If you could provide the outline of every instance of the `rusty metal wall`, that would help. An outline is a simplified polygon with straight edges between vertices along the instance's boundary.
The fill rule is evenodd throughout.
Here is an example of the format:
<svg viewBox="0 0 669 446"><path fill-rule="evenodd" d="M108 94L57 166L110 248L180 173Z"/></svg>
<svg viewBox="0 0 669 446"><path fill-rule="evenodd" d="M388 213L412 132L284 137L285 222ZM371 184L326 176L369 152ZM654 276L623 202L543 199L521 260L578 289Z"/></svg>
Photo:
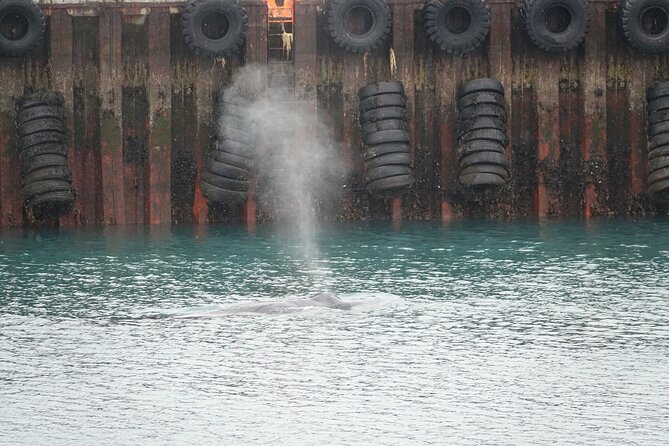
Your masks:
<svg viewBox="0 0 669 446"><path fill-rule="evenodd" d="M522 25L517 2L491 0L492 25L488 39L479 49L463 56L448 55L432 47L421 27L419 1L389 0L393 14L392 38L382 50L368 55L342 53L324 32L321 0L296 2L294 35L296 97L330 124L348 171L344 193L337 203L323 210L323 218L349 220L384 219L429 219L446 221L463 216L497 218L616 215L642 215L668 212L666 207L655 208L645 195L646 151L645 89L656 80L669 78L669 55L645 56L630 48L619 29L617 1L591 2L592 24L584 45L568 54L546 54L532 45ZM196 56L184 46L180 26L180 3L41 5L48 16L47 38L38 49L26 57L0 60L0 227L35 225L21 203L14 121L14 100L25 92L43 87L63 92L68 112L69 160L78 197L72 212L53 225L246 222L249 226L264 218L251 199L243 206L209 205L198 185L210 136L214 90L229 83L239 65L267 61L267 9L263 2L245 1L251 27L243 53L224 62ZM386 200L369 197L363 189L357 114L357 89L368 82L390 79L403 80L407 93L416 184L398 199ZM485 76L498 78L506 88L511 182L495 196L471 195L457 185L455 90L464 80ZM391 66L391 48L397 66Z"/></svg>

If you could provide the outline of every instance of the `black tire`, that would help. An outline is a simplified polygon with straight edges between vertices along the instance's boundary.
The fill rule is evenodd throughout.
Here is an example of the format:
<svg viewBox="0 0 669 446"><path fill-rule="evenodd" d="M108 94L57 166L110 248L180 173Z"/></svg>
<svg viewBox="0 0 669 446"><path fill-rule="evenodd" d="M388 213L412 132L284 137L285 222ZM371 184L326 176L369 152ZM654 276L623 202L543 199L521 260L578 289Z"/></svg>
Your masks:
<svg viewBox="0 0 669 446"><path fill-rule="evenodd" d="M399 119L391 119L389 120L385 120L369 123L362 126L361 127L362 132L364 135L368 135L372 133L387 130L399 130L408 131L408 125L407 121Z"/></svg>
<svg viewBox="0 0 669 446"><path fill-rule="evenodd" d="M621 19L623 31L629 43L642 52L650 54L665 52L669 49L669 3L665 0L625 0L623 4L621 15ZM656 13L656 17L649 17L650 21L655 25L659 24L660 28L653 28L651 32L643 26L646 21L645 14L652 10Z"/></svg>
<svg viewBox="0 0 669 446"><path fill-rule="evenodd" d="M382 166L393 165L400 165L411 166L411 157L409 153L395 152L397 153L391 153L384 155L378 156L365 161L363 163L365 171L377 168Z"/></svg>
<svg viewBox="0 0 669 446"><path fill-rule="evenodd" d="M210 155L213 160L233 166L242 169L250 171L253 167L253 160L246 157L237 155L232 153L215 150Z"/></svg>
<svg viewBox="0 0 669 446"><path fill-rule="evenodd" d="M351 52L363 53L372 51L382 46L389 36L391 27L391 11L385 0L329 0L326 4L325 11L326 27L330 35L336 44L346 51ZM370 21L368 29L361 34L348 29L347 23L349 14L355 10L360 10L367 14Z"/></svg>
<svg viewBox="0 0 669 446"><path fill-rule="evenodd" d="M462 176L473 174L491 173L499 176L505 179L509 178L508 177L508 172L506 168L498 165L486 164L476 164L463 169L460 171L459 175Z"/></svg>
<svg viewBox="0 0 669 446"><path fill-rule="evenodd" d="M460 124L460 133L463 134L472 131L482 129L494 129L505 130L506 126L505 122L501 120L496 118L484 117L481 117L463 121Z"/></svg>
<svg viewBox="0 0 669 446"><path fill-rule="evenodd" d="M479 152L467 156L460 159L460 168L464 169L470 166L482 164L495 165L506 167L508 164L507 158L504 154L497 152Z"/></svg>
<svg viewBox="0 0 669 446"><path fill-rule="evenodd" d="M251 129L251 124L248 119L243 119L236 116L226 115L222 119L218 120L216 127L217 135L221 135L225 133L226 129L234 129L246 133L251 137L250 127Z"/></svg>
<svg viewBox="0 0 669 446"><path fill-rule="evenodd" d="M490 104L504 107L505 103L504 95L500 93L490 92L475 92L466 95L458 99L456 103L458 110L463 110L469 107L484 104Z"/></svg>
<svg viewBox="0 0 669 446"><path fill-rule="evenodd" d="M506 122L506 113L504 107L498 104L482 104L478 105L474 105L458 111L458 120L463 121L480 117L490 117L499 119Z"/></svg>
<svg viewBox="0 0 669 446"><path fill-rule="evenodd" d="M497 142L504 147L506 147L508 143L508 138L505 132L501 130L493 129L485 129L481 130L475 130L467 133L460 136L459 140L461 144L477 140L488 140Z"/></svg>
<svg viewBox="0 0 669 446"><path fill-rule="evenodd" d="M489 32L491 19L489 8L484 0L428 0L423 9L423 23L425 32L434 43L443 51L456 54L468 52L478 47L485 39ZM457 14L468 16L469 20L467 27L461 26L455 29L450 26L451 18Z"/></svg>
<svg viewBox="0 0 669 446"><path fill-rule="evenodd" d="M379 81L365 86L359 89L358 93L359 101L373 96L387 94L391 93L400 94L404 95L404 88L402 83L398 81Z"/></svg>
<svg viewBox="0 0 669 446"><path fill-rule="evenodd" d="M34 197L48 192L61 191L71 191L71 184L69 181L61 180L42 180L27 184L21 189L21 195L23 200L28 201Z"/></svg>
<svg viewBox="0 0 669 446"><path fill-rule="evenodd" d="M24 185L30 184L37 181L48 180L62 180L71 181L71 172L68 166L53 166L42 169L35 170L23 176L22 180Z"/></svg>
<svg viewBox="0 0 669 446"><path fill-rule="evenodd" d="M49 211L58 211L58 213L63 214L68 212L75 200L75 197L71 189L69 190L62 190L47 192L36 197L34 197L29 201L29 205L38 209L41 214Z"/></svg>
<svg viewBox="0 0 669 446"><path fill-rule="evenodd" d="M51 119L46 119L34 120L21 124L17 126L17 133L20 137L44 131L56 131L64 134L64 127L62 121L59 119L49 118Z"/></svg>
<svg viewBox="0 0 669 446"><path fill-rule="evenodd" d="M67 159L64 155L50 154L44 154L42 155L38 155L32 158L22 157L20 159L20 174L25 175L36 170L54 166L67 166Z"/></svg>
<svg viewBox="0 0 669 446"><path fill-rule="evenodd" d="M45 17L38 5L31 0L2 0L0 3L0 23L6 22L10 25L0 30L0 54L12 57L24 55L37 46L42 39L45 33ZM8 21L17 20L17 26L14 26Z"/></svg>
<svg viewBox="0 0 669 446"><path fill-rule="evenodd" d="M17 99L17 108L20 110L24 110L35 107L41 107L50 106L60 108L64 107L64 98L61 93L45 90L41 90L26 94Z"/></svg>
<svg viewBox="0 0 669 446"><path fill-rule="evenodd" d="M225 127L227 128L221 129L219 136L219 141L232 141L244 144L253 147L255 142L255 138L250 134L245 131L227 126Z"/></svg>
<svg viewBox="0 0 669 446"><path fill-rule="evenodd" d="M648 187L648 194L652 197L654 201L659 201L665 203L669 200L669 180L662 180L664 181L659 181L653 184Z"/></svg>
<svg viewBox="0 0 669 446"><path fill-rule="evenodd" d="M662 122L669 121L669 109L664 109L666 110L662 110L655 112L649 113L648 116L648 120L649 124L656 124L660 122Z"/></svg>
<svg viewBox="0 0 669 446"><path fill-rule="evenodd" d="M234 191L248 191L249 185L249 181L243 181L235 180L216 175L209 172L203 172L202 176L202 180L210 184L223 189Z"/></svg>
<svg viewBox="0 0 669 446"><path fill-rule="evenodd" d="M364 171L364 179L365 183L369 183L384 178L402 175L410 175L411 171L410 166L406 165L385 165L381 166Z"/></svg>
<svg viewBox="0 0 669 446"><path fill-rule="evenodd" d="M248 19L246 13L236 0L195 0L186 6L181 18L182 29L185 41L192 50L199 54L214 56L229 56L239 51L243 46L248 28ZM225 20L228 28L221 30L226 27L220 23ZM204 29L216 34L206 35ZM209 18L214 18L210 23ZM216 24L215 18L219 20Z"/></svg>
<svg viewBox="0 0 669 446"><path fill-rule="evenodd" d="M588 30L590 21L590 11L586 0L527 0L523 10L524 23L531 40L541 49L548 52L566 52L578 47L584 40ZM557 7L569 15L569 20L565 29L557 32L552 32L548 27L548 13Z"/></svg>
<svg viewBox="0 0 669 446"><path fill-rule="evenodd" d="M651 102L656 99L663 97L669 96L669 81L661 81L663 82L658 82L653 85L646 90L646 96L647 102Z"/></svg>
<svg viewBox="0 0 669 446"><path fill-rule="evenodd" d="M665 133L669 132L669 121L664 121L655 124L649 125L649 135L652 137Z"/></svg>
<svg viewBox="0 0 669 446"><path fill-rule="evenodd" d="M652 184L657 182L659 181L668 180L669 178L669 167L664 167L666 168L661 168L654 171L648 175L647 182L648 184Z"/></svg>
<svg viewBox="0 0 669 446"><path fill-rule="evenodd" d="M649 160L648 165L648 172L649 174L657 170L667 167L669 167L669 156L663 156L661 157L657 157L651 160Z"/></svg>
<svg viewBox="0 0 669 446"><path fill-rule="evenodd" d="M237 203L245 201L247 198L247 192L241 191L235 191L224 189L208 183L205 181L201 181L201 187L203 192L211 202L226 203Z"/></svg>
<svg viewBox="0 0 669 446"><path fill-rule="evenodd" d="M50 143L48 144L42 144L31 147L20 151L19 154L22 159L29 159L39 155L49 154L66 155L68 154L68 145L61 143Z"/></svg>
<svg viewBox="0 0 669 446"><path fill-rule="evenodd" d="M665 146L658 147L649 151L648 156L648 160L649 160L662 156L669 156L669 145Z"/></svg>
<svg viewBox="0 0 669 446"><path fill-rule="evenodd" d="M248 121L250 117L250 113L248 105L239 105L231 103L224 103L224 108L222 116L223 120L230 118L236 118Z"/></svg>
<svg viewBox="0 0 669 446"><path fill-rule="evenodd" d="M359 102L359 109L361 113L374 109L385 107L406 107L406 99L404 95L392 93L388 94L374 96L364 99Z"/></svg>
<svg viewBox="0 0 669 446"><path fill-rule="evenodd" d="M472 173L474 174L462 175L459 178L460 185L461 184L468 187L498 187L503 185L507 182L505 179L493 173Z"/></svg>
<svg viewBox="0 0 669 446"><path fill-rule="evenodd" d="M661 134L653 136L649 139L649 145L650 149L652 149L663 146L669 145L669 134L664 133L666 134Z"/></svg>
<svg viewBox="0 0 669 446"><path fill-rule="evenodd" d="M377 108L360 114L359 118L359 122L362 126L368 123L389 119L402 119L406 120L407 116L407 111L405 107L383 107L381 108Z"/></svg>
<svg viewBox="0 0 669 446"><path fill-rule="evenodd" d="M669 97L662 97L647 103L647 110L648 114L657 112L663 110L669 109Z"/></svg>
<svg viewBox="0 0 669 446"><path fill-rule="evenodd" d="M476 92L496 92L504 95L505 91L503 86L498 80L491 78L480 78L466 81L458 90L457 96L460 98L468 94Z"/></svg>
<svg viewBox="0 0 669 446"><path fill-rule="evenodd" d="M407 143L410 141L410 137L409 133L403 130L386 130L369 134L363 136L363 143L367 146L373 146L379 144L391 143L398 142L403 142Z"/></svg>
<svg viewBox="0 0 669 446"><path fill-rule="evenodd" d="M247 144L225 139L217 142L216 145L216 150L244 157L249 159L253 159L255 151L253 147Z"/></svg>
<svg viewBox="0 0 669 446"><path fill-rule="evenodd" d="M388 177L368 183L366 186L366 190L373 195L378 195L393 196L399 194L403 190L411 186L413 180L411 175L400 175L398 176Z"/></svg>
<svg viewBox="0 0 669 446"><path fill-rule="evenodd" d="M62 132L50 131L45 131L24 136L19 138L17 146L18 146L20 151L24 150L31 147L42 144L59 143L65 143L65 136Z"/></svg>
<svg viewBox="0 0 669 446"><path fill-rule="evenodd" d="M206 170L211 173L222 177L229 178L235 180L247 181L249 178L249 171L229 164L220 162L213 159L208 159L206 165Z"/></svg>
<svg viewBox="0 0 669 446"><path fill-rule="evenodd" d="M474 140L464 144L461 144L458 148L458 157L462 158L471 154L481 152L496 152L500 153L505 154L505 147L498 142L493 141L489 140Z"/></svg>
<svg viewBox="0 0 669 446"><path fill-rule="evenodd" d="M363 160L368 160L376 157L385 155L393 153L404 153L409 154L410 150L409 145L405 143L390 143L386 144L379 144L371 147L367 147L362 150L362 154Z"/></svg>
<svg viewBox="0 0 669 446"><path fill-rule="evenodd" d="M21 125L36 119L62 119L64 113L62 107L43 105L19 110L16 117L16 121L17 125Z"/></svg>

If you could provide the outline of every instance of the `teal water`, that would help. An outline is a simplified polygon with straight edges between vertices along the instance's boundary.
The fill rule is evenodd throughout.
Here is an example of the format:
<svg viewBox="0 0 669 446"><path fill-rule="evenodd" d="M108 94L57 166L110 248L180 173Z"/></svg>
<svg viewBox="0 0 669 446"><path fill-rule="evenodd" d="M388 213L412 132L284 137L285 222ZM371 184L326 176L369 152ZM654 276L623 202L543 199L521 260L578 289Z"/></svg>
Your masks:
<svg viewBox="0 0 669 446"><path fill-rule="evenodd" d="M327 228L318 235L319 256L311 262L304 259L300 238L265 228L254 234L231 228L119 229L0 232L0 445L304 444L593 445L669 445L669 220L603 221L591 223L501 223L463 222L444 227L428 224L407 224L398 230L378 225ZM277 302L327 288L355 305L351 311L307 307L271 314L226 311L250 301Z"/></svg>

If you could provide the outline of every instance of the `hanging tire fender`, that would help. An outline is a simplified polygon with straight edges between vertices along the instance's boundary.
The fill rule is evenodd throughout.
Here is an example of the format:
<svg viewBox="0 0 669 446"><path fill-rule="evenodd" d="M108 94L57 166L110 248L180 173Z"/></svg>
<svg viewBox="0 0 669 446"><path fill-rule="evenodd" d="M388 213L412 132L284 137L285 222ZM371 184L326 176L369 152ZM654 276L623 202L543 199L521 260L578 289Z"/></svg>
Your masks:
<svg viewBox="0 0 669 446"><path fill-rule="evenodd" d="M24 55L36 47L43 38L45 33L45 17L38 5L31 0L2 0L0 3L0 28L0 54L13 57Z"/></svg>
<svg viewBox="0 0 669 446"><path fill-rule="evenodd" d="M181 18L181 22L184 39L188 46L197 53L213 56L228 56L239 51L243 45L248 29L248 19L245 11L236 0L194 0L186 6Z"/></svg>
<svg viewBox="0 0 669 446"><path fill-rule="evenodd" d="M384 44L390 33L392 21L391 11L385 0L329 0L325 7L326 28L334 42L347 52L365 53L376 49ZM347 23L353 12L364 13L369 21L367 28L361 32L351 30Z"/></svg>
<svg viewBox="0 0 669 446"><path fill-rule="evenodd" d="M522 11L526 30L534 44L543 50L549 52L566 52L578 47L584 40L590 25L590 11L586 0L527 0ZM554 31L549 28L548 23L549 13L558 8L569 15L568 22L565 29Z"/></svg>

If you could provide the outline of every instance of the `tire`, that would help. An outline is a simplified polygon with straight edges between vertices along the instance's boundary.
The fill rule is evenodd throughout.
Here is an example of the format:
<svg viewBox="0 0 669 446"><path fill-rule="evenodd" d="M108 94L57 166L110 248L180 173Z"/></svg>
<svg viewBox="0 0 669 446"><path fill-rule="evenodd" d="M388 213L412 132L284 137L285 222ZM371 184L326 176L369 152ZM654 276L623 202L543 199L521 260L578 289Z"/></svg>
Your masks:
<svg viewBox="0 0 669 446"><path fill-rule="evenodd" d="M358 94L359 101L373 96L388 94L404 94L404 88L402 83L398 81L379 81L365 86L359 89Z"/></svg>
<svg viewBox="0 0 669 446"><path fill-rule="evenodd" d="M27 26L24 34L20 35L16 34L10 35L14 32L13 28L10 32L0 32L0 54L12 57L20 56L26 54L38 45L43 38L45 33L45 17L38 5L31 0L2 0L0 3L0 24L7 18L20 17L22 22ZM23 31L21 26L15 27L20 33Z"/></svg>
<svg viewBox="0 0 669 446"><path fill-rule="evenodd" d="M405 120L397 119L391 119L389 120L385 120L369 123L361 127L362 132L365 136L375 132L389 130L399 130L408 131L408 124Z"/></svg>
<svg viewBox="0 0 669 446"><path fill-rule="evenodd" d="M391 153L375 157L363 162L364 167L365 171L377 168L382 166L393 165L400 165L411 166L411 157L409 153L395 152L397 153Z"/></svg>
<svg viewBox="0 0 669 446"><path fill-rule="evenodd" d="M664 181L659 181L653 184L648 187L648 194L652 197L654 201L658 201L665 202L669 201L669 194L666 192L669 192L669 180L662 180Z"/></svg>
<svg viewBox="0 0 669 446"><path fill-rule="evenodd" d="M403 190L411 186L413 180L411 175L400 175L398 176L388 177L368 183L367 182L366 189L369 193L376 195L394 195L398 194Z"/></svg>
<svg viewBox="0 0 669 446"><path fill-rule="evenodd" d="M29 205L34 208L38 208L42 213L54 208L58 208L60 215L68 212L75 200L75 197L71 189L69 190L62 190L47 192L36 197L35 197L29 201Z"/></svg>
<svg viewBox="0 0 669 446"><path fill-rule="evenodd" d="M369 98L361 100L359 103L359 109L361 113L374 109L385 107L399 107L406 108L406 99L404 95L400 94L392 94L388 94L373 96Z"/></svg>
<svg viewBox="0 0 669 446"><path fill-rule="evenodd" d="M457 54L469 52L480 46L489 33L491 21L489 8L484 0L428 0L423 9L423 23L424 29L429 38L443 51ZM448 27L449 17L460 10L469 16L469 23L466 28L462 27L456 30Z"/></svg>
<svg viewBox="0 0 669 446"><path fill-rule="evenodd" d="M226 152L215 150L210 155L213 160L223 163L228 164L235 167L249 171L253 168L253 160L245 157Z"/></svg>
<svg viewBox="0 0 669 446"><path fill-rule="evenodd" d="M498 80L491 78L478 78L465 82L458 90L457 96L460 98L468 94L476 92L495 92L504 95L505 91L503 86Z"/></svg>
<svg viewBox="0 0 669 446"><path fill-rule="evenodd" d="M527 0L523 10L523 16L526 29L533 43L544 51L557 53L569 51L579 46L584 40L589 27L590 13L586 0ZM566 29L560 32L553 32L547 27L548 12L554 8L560 8L569 14L570 20Z"/></svg>
<svg viewBox="0 0 669 446"><path fill-rule="evenodd" d="M68 154L68 145L61 143L49 143L47 144L42 144L31 147L20 151L19 156L23 159L30 159L34 157L39 155L52 154L63 155L63 156Z"/></svg>
<svg viewBox="0 0 669 446"><path fill-rule="evenodd" d="M42 119L29 121L23 124L17 125L17 133L20 137L44 131L56 131L64 134L64 129L62 121L59 119L52 119Z"/></svg>
<svg viewBox="0 0 669 446"><path fill-rule="evenodd" d="M669 97L662 97L647 103L647 113L654 113L663 110L669 109Z"/></svg>
<svg viewBox="0 0 669 446"><path fill-rule="evenodd" d="M653 86L648 88L646 92L646 96L647 102L651 102L656 99L663 97L669 96L669 81L656 82Z"/></svg>
<svg viewBox="0 0 669 446"><path fill-rule="evenodd" d="M255 151L253 147L247 144L242 143L226 139L216 142L216 150L244 157L249 159L253 159Z"/></svg>
<svg viewBox="0 0 669 446"><path fill-rule="evenodd" d="M407 131L401 130L386 130L372 133L368 135L363 136L363 143L367 146L373 146L379 144L399 142L403 142L407 143L411 140Z"/></svg>
<svg viewBox="0 0 669 446"><path fill-rule="evenodd" d="M45 131L24 136L19 138L17 146L18 146L20 151L24 150L31 147L42 144L57 143L61 143L61 144L65 142L65 136L62 132L50 131Z"/></svg>
<svg viewBox="0 0 669 446"><path fill-rule="evenodd" d="M226 203L231 202L236 203L245 201L247 198L247 193L242 191L233 191L224 189L210 184L205 181L201 181L201 187L203 192L211 202Z"/></svg>
<svg viewBox="0 0 669 446"><path fill-rule="evenodd" d="M25 185L38 181L47 180L62 180L71 181L71 172L68 166L53 166L42 169L35 170L23 176L22 180Z"/></svg>
<svg viewBox="0 0 669 446"><path fill-rule="evenodd" d="M63 119L63 109L59 107L53 106L43 105L24 109L20 109L16 117L16 121L17 125L21 125L36 119Z"/></svg>
<svg viewBox="0 0 669 446"><path fill-rule="evenodd" d="M463 121L480 117L487 117L496 118L506 122L506 113L504 107L498 104L481 104L479 105L475 105L459 110L458 115L459 120Z"/></svg>
<svg viewBox="0 0 669 446"><path fill-rule="evenodd" d="M465 95L457 100L457 106L458 110L463 110L469 107L482 104L490 104L504 107L505 103L504 95L499 93L491 92L476 92Z"/></svg>
<svg viewBox="0 0 669 446"><path fill-rule="evenodd" d="M461 170L459 175L462 176L473 174L491 173L499 176L506 180L508 177L508 172L506 168L501 166L489 164L482 164L478 165L473 165Z"/></svg>
<svg viewBox="0 0 669 446"><path fill-rule="evenodd" d="M359 124L364 125L373 122L379 121L387 119L402 119L406 120L407 116L407 111L405 107L384 107L380 108L377 108L360 114L359 119Z"/></svg>
<svg viewBox="0 0 669 446"><path fill-rule="evenodd" d="M659 181L668 180L669 178L669 167L664 167L666 168L661 168L657 170L656 170L649 174L647 181L648 184L652 184L657 182Z"/></svg>
<svg viewBox="0 0 669 446"><path fill-rule="evenodd" d="M61 180L42 180L25 185L21 190L21 195L24 201L28 201L34 197L48 192L63 191L71 191L71 185L69 181Z"/></svg>
<svg viewBox="0 0 669 446"><path fill-rule="evenodd" d="M248 105L239 105L231 103L223 103L223 109L222 118L223 120L231 118L235 118L243 120L249 120L250 116Z"/></svg>
<svg viewBox="0 0 669 446"><path fill-rule="evenodd" d="M228 115L218 120L216 125L216 129L217 135L223 134L228 129L232 129L240 131L245 133L251 136L249 129L251 128L251 124L248 119L243 119L236 116Z"/></svg>
<svg viewBox="0 0 669 446"><path fill-rule="evenodd" d="M484 117L480 117L461 122L460 127L460 133L463 134L472 131L482 129L494 129L505 130L506 128L504 121L494 118Z"/></svg>
<svg viewBox="0 0 669 446"><path fill-rule="evenodd" d="M195 0L187 5L182 15L181 22L184 39L188 46L198 54L202 54L210 56L228 56L238 52L243 45L248 29L248 19L246 13L236 0ZM214 15L222 16L227 21L228 27L222 34L214 36L207 36L202 28L207 28L207 18ZM211 29L215 28L217 24L211 24Z"/></svg>
<svg viewBox="0 0 669 446"><path fill-rule="evenodd" d="M653 159L648 162L648 170L649 174L656 171L666 167L669 167L669 156L664 156L660 157L657 157Z"/></svg>
<svg viewBox="0 0 669 446"><path fill-rule="evenodd" d="M348 52L366 53L381 47L388 38L391 28L391 11L385 0L329 0L326 4L325 11L326 27L331 37L338 46ZM348 14L355 9L365 10L371 20L369 29L361 34L355 33L348 29L346 23Z"/></svg>
<svg viewBox="0 0 669 446"><path fill-rule="evenodd" d="M505 179L493 173L472 173L474 174L462 175L459 178L460 185L461 184L468 187L498 187L503 185L507 182Z"/></svg>
<svg viewBox="0 0 669 446"><path fill-rule="evenodd" d="M370 147L368 147L362 150L362 156L364 161L377 157L393 153L402 153L409 154L410 149L408 144L404 143L390 143L386 144L380 144Z"/></svg>
<svg viewBox="0 0 669 446"><path fill-rule="evenodd" d="M64 155L48 154L41 155L38 155L32 158L20 158L20 174L25 175L36 170L54 166L67 166L67 159Z"/></svg>
<svg viewBox="0 0 669 446"><path fill-rule="evenodd" d="M219 135L219 141L231 141L248 145L248 146L253 147L255 142L254 137L250 134L245 132L245 131L229 127L224 128L226 129L222 129Z"/></svg>
<svg viewBox="0 0 669 446"><path fill-rule="evenodd" d="M504 147L508 144L508 138L505 132L501 130L493 129L484 129L482 130L475 130L462 135L459 139L460 143L462 144L473 141L480 140L485 140L494 141L498 143Z"/></svg>
<svg viewBox="0 0 669 446"><path fill-rule="evenodd" d="M664 121L655 124L649 125L649 135L652 137L665 133L669 132L669 121Z"/></svg>
<svg viewBox="0 0 669 446"><path fill-rule="evenodd" d="M662 156L669 156L669 144L668 146L664 146L658 147L648 152L648 159L649 160Z"/></svg>
<svg viewBox="0 0 669 446"><path fill-rule="evenodd" d="M208 159L206 165L206 170L211 173L221 177L228 178L235 180L248 181L249 177L249 171L229 164L220 162L212 159Z"/></svg>
<svg viewBox="0 0 669 446"><path fill-rule="evenodd" d="M475 153L462 158L460 161L460 168L464 169L470 166L483 164L496 165L505 167L509 164L505 155L497 152L478 152L480 153Z"/></svg>
<svg viewBox="0 0 669 446"><path fill-rule="evenodd" d="M385 178L390 177L402 175L410 175L411 171L410 166L406 165L386 165L373 168L364 172L364 179L365 183L368 183Z"/></svg>
<svg viewBox="0 0 669 446"><path fill-rule="evenodd" d="M248 191L249 185L249 181L243 181L235 180L216 175L209 172L204 172L202 175L202 180L212 185L220 188L233 191L241 191L245 192Z"/></svg>
<svg viewBox="0 0 669 446"><path fill-rule="evenodd" d="M650 124L656 124L660 122L662 122L669 121L669 109L665 109L665 110L656 111L656 112L649 113L648 118L649 125Z"/></svg>
<svg viewBox="0 0 669 446"><path fill-rule="evenodd" d="M621 15L621 19L623 31L629 43L643 53L654 54L668 51L669 45L669 3L665 0L625 0L623 4ZM650 10L656 10L660 17L664 17L664 25L662 29L653 30L656 32L648 32L642 25L642 20L645 13ZM655 23L659 22L656 18Z"/></svg>
<svg viewBox="0 0 669 446"><path fill-rule="evenodd" d="M666 134L661 134L650 137L649 146L652 149L663 146L669 145L669 134L664 133Z"/></svg>
<svg viewBox="0 0 669 446"><path fill-rule="evenodd" d="M462 158L471 154L481 152L495 152L505 154L505 147L499 143L494 141L488 140L474 140L467 143L463 144L458 147L458 157Z"/></svg>
<svg viewBox="0 0 669 446"><path fill-rule="evenodd" d="M50 106L60 108L64 108L64 99L61 93L45 90L41 90L31 93L29 93L21 97L17 101L17 106L19 110L24 110L35 107L46 107Z"/></svg>

